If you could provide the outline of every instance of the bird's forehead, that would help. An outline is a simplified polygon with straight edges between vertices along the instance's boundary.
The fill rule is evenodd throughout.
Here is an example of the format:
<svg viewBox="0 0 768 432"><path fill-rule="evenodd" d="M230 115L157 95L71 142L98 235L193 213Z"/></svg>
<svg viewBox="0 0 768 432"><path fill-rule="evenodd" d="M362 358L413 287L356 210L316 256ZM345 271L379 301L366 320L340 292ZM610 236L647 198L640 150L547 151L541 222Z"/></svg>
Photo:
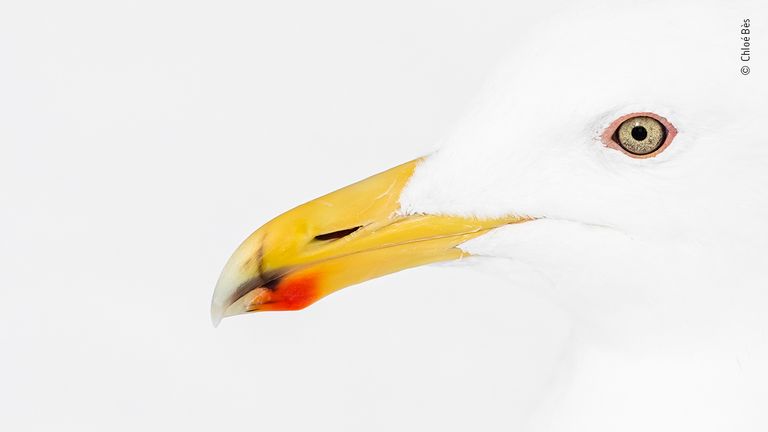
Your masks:
<svg viewBox="0 0 768 432"><path fill-rule="evenodd" d="M733 42L741 17L722 17L722 7L700 4L645 2L630 5L612 2L609 9L605 4L581 4L553 16L520 37L521 41L512 50L487 89L511 114L532 113L541 118L581 116L585 118L628 104L658 104L661 109L675 105L706 106L712 91L716 91L733 78L734 54Z"/></svg>
<svg viewBox="0 0 768 432"><path fill-rule="evenodd" d="M737 122L743 122L743 113L759 99L747 95L755 92L758 82L751 86L738 73L737 51L734 47L743 17L722 2L677 2L673 4L650 1L641 4L624 2L599 3L587 1L575 3L531 27L512 42L510 50L463 121L441 142L441 147L482 160L488 152L498 159L506 156L519 158L527 154L540 159L548 153L540 148L559 149L549 154L562 157L560 152L578 150L573 141L595 138L613 120L623 114L646 111L654 112L670 120L690 137L698 125L722 124L722 131Z"/></svg>

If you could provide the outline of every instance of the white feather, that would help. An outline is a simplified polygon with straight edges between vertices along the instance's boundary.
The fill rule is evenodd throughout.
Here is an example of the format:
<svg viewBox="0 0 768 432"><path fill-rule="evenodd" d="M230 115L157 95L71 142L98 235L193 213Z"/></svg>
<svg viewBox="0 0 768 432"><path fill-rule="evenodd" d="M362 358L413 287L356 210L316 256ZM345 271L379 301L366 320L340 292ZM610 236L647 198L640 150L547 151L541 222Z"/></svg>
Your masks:
<svg viewBox="0 0 768 432"><path fill-rule="evenodd" d="M473 255L498 258L491 267L508 274L526 266L573 319L574 334L567 361L553 375L551 392L530 424L537 430L768 430L768 373L768 317L768 253L768 185L767 72L744 76L739 73L740 26L744 12L724 2L645 2L634 4L580 4L538 28L521 43L488 86L480 100L441 148L419 167L401 200L405 212L492 216L521 213L542 220L505 227L463 245ZM626 113L649 111L665 117L680 131L668 149L653 159L634 159L604 146L599 137L611 121ZM753 17L768 16L765 4L750 3L748 9Z"/></svg>

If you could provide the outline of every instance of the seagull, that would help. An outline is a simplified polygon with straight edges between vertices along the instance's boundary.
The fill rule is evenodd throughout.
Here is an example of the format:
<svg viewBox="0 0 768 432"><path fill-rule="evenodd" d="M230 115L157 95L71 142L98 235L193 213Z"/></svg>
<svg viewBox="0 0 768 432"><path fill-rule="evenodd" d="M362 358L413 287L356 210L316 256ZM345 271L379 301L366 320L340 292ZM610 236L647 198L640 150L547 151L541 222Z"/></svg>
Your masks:
<svg viewBox="0 0 768 432"><path fill-rule="evenodd" d="M211 313L215 325L224 317L259 311L299 310L338 290L408 268L457 260L509 277L509 289L515 289L515 273L525 269L541 280L547 297L567 314L573 329L563 364L552 372L551 384L527 424L530 430L627 430L768 431L768 127L768 63L768 45L751 44L751 35L764 41L768 8L764 2L649 2L572 3L525 31L464 116L433 153L395 167L301 205L269 221L247 238L229 258L214 290Z"/></svg>

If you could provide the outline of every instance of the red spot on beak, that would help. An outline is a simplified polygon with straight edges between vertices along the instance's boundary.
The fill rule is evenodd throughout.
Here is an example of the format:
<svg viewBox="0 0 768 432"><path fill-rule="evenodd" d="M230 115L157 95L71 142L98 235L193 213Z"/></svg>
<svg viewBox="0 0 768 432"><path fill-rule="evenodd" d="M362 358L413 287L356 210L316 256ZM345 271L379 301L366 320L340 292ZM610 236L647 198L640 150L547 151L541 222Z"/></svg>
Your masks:
<svg viewBox="0 0 768 432"><path fill-rule="evenodd" d="M299 310L305 308L315 302L321 297L318 292L317 287L317 277L313 274L305 274L297 273L285 277L267 294L268 299L259 305L257 309L263 311L278 311Z"/></svg>

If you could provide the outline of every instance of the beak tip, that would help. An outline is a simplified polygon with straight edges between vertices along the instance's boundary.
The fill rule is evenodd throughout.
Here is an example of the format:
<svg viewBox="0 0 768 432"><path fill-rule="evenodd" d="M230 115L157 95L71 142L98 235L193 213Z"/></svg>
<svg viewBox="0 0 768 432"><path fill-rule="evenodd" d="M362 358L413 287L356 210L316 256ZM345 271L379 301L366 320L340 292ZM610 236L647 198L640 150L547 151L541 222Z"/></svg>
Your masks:
<svg viewBox="0 0 768 432"><path fill-rule="evenodd" d="M218 327L218 326L223 318L224 314L224 308L219 305L215 303L211 303L211 321L214 328Z"/></svg>

